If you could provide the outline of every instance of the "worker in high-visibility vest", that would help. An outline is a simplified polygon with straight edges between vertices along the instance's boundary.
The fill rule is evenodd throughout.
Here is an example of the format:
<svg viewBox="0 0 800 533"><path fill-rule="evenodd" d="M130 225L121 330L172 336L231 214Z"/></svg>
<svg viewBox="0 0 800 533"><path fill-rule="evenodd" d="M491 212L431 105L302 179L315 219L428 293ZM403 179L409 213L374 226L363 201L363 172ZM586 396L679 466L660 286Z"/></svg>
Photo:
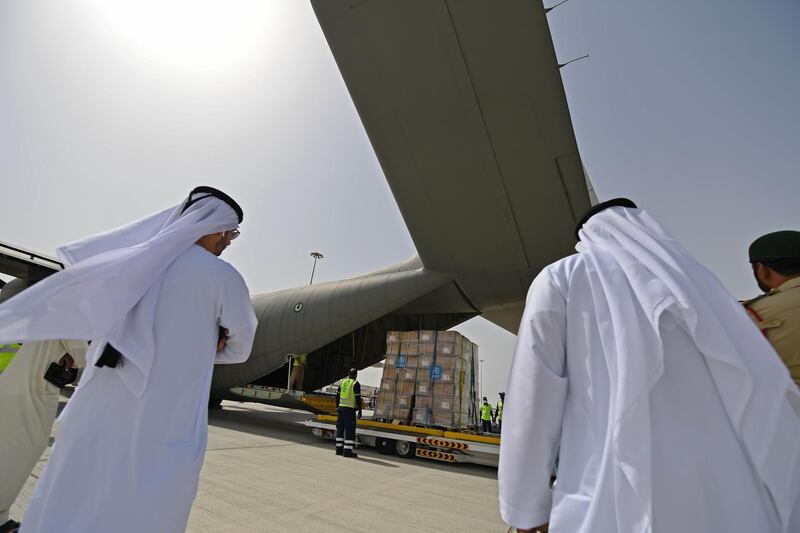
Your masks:
<svg viewBox="0 0 800 533"><path fill-rule="evenodd" d="M355 452L356 420L362 416L362 403L360 385L356 379L357 375L357 369L351 367L348 377L342 380L338 390L336 436L336 454L348 457L358 457Z"/></svg>
<svg viewBox="0 0 800 533"><path fill-rule="evenodd" d="M495 409L494 414L494 418L498 427L498 432L501 432L502 428L503 404L505 393L501 391L499 394L500 398L497 403Z"/></svg>
<svg viewBox="0 0 800 533"><path fill-rule="evenodd" d="M307 353L292 354L292 367L289 385L289 389L294 390L302 390L303 386L304 373L307 362Z"/></svg>
<svg viewBox="0 0 800 533"><path fill-rule="evenodd" d="M492 406L488 402L487 398L483 397L482 405L480 407L480 414L482 429L483 432L488 433L492 433Z"/></svg>
<svg viewBox="0 0 800 533"><path fill-rule="evenodd" d="M10 344L0 344L0 373L4 371L8 366L17 353L22 344L16 343L12 343Z"/></svg>

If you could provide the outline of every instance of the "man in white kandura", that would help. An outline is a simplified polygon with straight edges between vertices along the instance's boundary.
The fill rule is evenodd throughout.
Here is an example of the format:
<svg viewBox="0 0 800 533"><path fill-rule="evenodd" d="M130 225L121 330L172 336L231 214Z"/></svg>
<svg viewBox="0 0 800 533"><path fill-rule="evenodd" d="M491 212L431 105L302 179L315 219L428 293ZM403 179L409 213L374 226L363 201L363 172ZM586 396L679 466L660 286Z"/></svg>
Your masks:
<svg viewBox="0 0 800 533"><path fill-rule="evenodd" d="M624 198L594 206L578 225L578 253L546 267L533 281L520 327L506 395L499 472L500 513L505 521L523 531L549 528L550 533L627 533L666 532L787 533L800 531L800 394L784 365L738 303L713 274L696 261L646 213ZM551 491L550 481L557 452L559 456L558 479Z"/></svg>
<svg viewBox="0 0 800 533"><path fill-rule="evenodd" d="M0 376L0 481L0 531L14 531L19 524L9 517L10 509L48 444L52 428L57 412L60 388L68 382L74 381L78 368L85 366L86 341L62 340L28 342L23 345L8 367ZM0 292L0 304L28 287L23 279L16 279L5 285ZM55 373L51 371L51 365L55 365Z"/></svg>
<svg viewBox="0 0 800 533"><path fill-rule="evenodd" d="M183 203L129 225L62 248L58 255L68 266L0 306L0 338L23 342L51 338L82 338L94 340L87 354L87 369L66 408L52 454L36 486L22 522L21 532L183 532L196 492L207 440L207 407L213 363L240 363L248 358L257 325L246 284L234 267L217 258L237 234L243 211L230 197L211 187L197 187Z"/></svg>

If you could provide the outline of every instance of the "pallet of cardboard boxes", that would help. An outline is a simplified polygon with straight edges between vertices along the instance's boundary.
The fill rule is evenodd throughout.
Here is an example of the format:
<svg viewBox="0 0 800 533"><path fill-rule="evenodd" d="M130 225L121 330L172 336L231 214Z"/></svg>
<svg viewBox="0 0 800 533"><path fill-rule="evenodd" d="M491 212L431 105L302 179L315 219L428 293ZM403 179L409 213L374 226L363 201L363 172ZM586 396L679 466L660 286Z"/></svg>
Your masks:
<svg viewBox="0 0 800 533"><path fill-rule="evenodd" d="M453 429L474 429L478 423L478 347L455 331L424 331L388 332L387 337L387 348L383 374L375 404L374 415L376 419L408 424Z"/></svg>

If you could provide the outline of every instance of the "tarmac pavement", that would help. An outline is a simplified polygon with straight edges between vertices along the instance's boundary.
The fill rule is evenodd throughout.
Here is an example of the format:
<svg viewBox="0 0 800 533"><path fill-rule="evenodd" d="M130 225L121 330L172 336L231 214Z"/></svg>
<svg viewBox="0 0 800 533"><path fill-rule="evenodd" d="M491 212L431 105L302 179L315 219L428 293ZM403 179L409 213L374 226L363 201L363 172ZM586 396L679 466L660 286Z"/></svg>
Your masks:
<svg viewBox="0 0 800 533"><path fill-rule="evenodd" d="M507 532L497 509L497 469L477 465L451 464L381 455L371 448L360 448L357 460L335 456L333 442L316 438L301 422L309 417L308 413L251 403L225 402L222 410L209 412L209 441L198 492L190 517L187 531L200 533L247 532ZM36 480L50 452L49 447L11 510L12 518L20 519Z"/></svg>

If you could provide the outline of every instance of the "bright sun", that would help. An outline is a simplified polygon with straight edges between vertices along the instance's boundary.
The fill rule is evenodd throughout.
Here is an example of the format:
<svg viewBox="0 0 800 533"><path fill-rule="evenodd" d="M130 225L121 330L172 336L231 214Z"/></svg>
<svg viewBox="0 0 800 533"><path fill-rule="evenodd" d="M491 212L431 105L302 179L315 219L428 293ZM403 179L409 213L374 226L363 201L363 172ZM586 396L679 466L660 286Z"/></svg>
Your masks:
<svg viewBox="0 0 800 533"><path fill-rule="evenodd" d="M284 3L260 0L85 0L85 4L99 25L121 43L131 47L143 60L167 67L205 75L234 74L247 68L259 57L269 54L269 49L278 34L285 30Z"/></svg>

